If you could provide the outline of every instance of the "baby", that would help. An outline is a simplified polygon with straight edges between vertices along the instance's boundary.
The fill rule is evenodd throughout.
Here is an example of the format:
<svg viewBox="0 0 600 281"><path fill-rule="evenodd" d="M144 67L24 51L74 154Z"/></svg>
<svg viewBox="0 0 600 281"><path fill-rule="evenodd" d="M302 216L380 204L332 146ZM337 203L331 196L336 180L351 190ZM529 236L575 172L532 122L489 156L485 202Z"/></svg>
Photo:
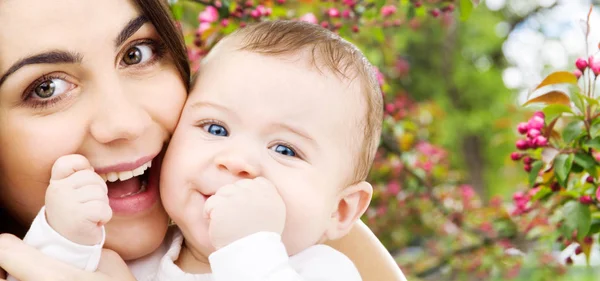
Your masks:
<svg viewBox="0 0 600 281"><path fill-rule="evenodd" d="M326 29L309 23L290 21L274 21L250 25L221 40L204 59L162 163L160 190L164 207L177 226L168 237L168 250L157 267L147 266L145 272L137 273L138 280L319 280L361 280L359 273L347 257L322 243L346 235L368 206L372 193L372 186L365 181L379 142L383 111L383 99L371 65L357 48ZM104 179L82 164L86 158L72 154L57 160L53 168L51 188L60 189L75 184L91 186L89 198L98 204L79 213L69 213L69 197L48 201L27 235L34 238L33 231L54 232L80 251L59 251L48 246L49 241L31 243L48 254L90 270L96 269L104 236L103 226L111 217ZM68 180L82 173L85 180Z"/></svg>

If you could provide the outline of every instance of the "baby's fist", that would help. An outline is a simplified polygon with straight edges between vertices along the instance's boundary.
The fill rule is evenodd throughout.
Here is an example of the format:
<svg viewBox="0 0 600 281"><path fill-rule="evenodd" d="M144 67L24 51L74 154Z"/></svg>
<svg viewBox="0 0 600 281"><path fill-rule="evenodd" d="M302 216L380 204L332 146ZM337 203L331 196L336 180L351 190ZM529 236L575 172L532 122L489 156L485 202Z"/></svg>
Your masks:
<svg viewBox="0 0 600 281"><path fill-rule="evenodd" d="M281 234L284 228L286 216L286 207L275 186L269 181L261 176L254 179L245 179L232 184L221 187L217 192L206 201L204 212L205 216L209 219L209 234L211 242L217 250L239 239L257 232L266 231Z"/></svg>
<svg viewBox="0 0 600 281"><path fill-rule="evenodd" d="M49 225L59 234L75 243L86 245L94 245L100 243L102 238L102 226L112 218L112 211L109 204L106 182L95 172L87 159L80 155L68 155L60 158L54 163L49 186L46 192L46 217Z"/></svg>

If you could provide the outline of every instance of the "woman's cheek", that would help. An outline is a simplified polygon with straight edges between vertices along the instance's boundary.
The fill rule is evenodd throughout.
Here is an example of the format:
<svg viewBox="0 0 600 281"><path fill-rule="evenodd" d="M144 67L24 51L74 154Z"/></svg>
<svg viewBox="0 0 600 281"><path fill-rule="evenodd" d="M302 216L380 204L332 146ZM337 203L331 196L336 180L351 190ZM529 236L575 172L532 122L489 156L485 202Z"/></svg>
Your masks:
<svg viewBox="0 0 600 281"><path fill-rule="evenodd" d="M24 223L28 224L35 216L44 203L45 192L48 185L52 166L55 160L64 155L76 153L82 141L81 134L77 133L78 124L57 118L43 117L27 117L18 115L14 118L2 117L0 112L0 120L5 119L0 124L0 198L11 198L10 202L2 202Z"/></svg>

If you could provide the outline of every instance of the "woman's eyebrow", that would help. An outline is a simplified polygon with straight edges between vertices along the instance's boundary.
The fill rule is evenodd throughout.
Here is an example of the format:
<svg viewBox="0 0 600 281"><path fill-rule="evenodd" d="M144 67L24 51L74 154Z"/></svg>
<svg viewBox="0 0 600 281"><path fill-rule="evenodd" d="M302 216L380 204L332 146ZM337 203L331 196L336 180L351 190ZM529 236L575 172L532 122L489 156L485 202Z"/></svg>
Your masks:
<svg viewBox="0 0 600 281"><path fill-rule="evenodd" d="M0 78L0 88L10 75L14 73L24 66L36 64L77 63L81 63L83 56L77 53L57 50L50 51L34 55L21 59L11 66ZM148 20L143 14L129 21L123 28L117 37L114 41L117 48L142 27Z"/></svg>
<svg viewBox="0 0 600 281"><path fill-rule="evenodd" d="M7 72L0 77L0 87L10 75L14 73L21 68L27 65L38 64L74 63L81 63L82 57L80 54L76 53L58 50L54 50L43 53L30 56L22 59L18 61L9 68Z"/></svg>
<svg viewBox="0 0 600 281"><path fill-rule="evenodd" d="M115 40L115 48L117 48L122 45L125 41L141 28L148 20L144 15L141 15L129 21L121 31Z"/></svg>

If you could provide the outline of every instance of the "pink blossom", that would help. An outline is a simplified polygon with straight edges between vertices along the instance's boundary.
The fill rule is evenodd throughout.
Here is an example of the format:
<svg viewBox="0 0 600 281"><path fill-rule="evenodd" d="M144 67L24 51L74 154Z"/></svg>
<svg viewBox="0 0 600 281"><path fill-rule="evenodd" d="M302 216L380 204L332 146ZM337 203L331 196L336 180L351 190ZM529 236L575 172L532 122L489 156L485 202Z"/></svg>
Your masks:
<svg viewBox="0 0 600 281"><path fill-rule="evenodd" d="M347 19L351 17L351 11L349 10L344 10L342 13L342 17L346 19Z"/></svg>
<svg viewBox="0 0 600 281"><path fill-rule="evenodd" d="M212 6L207 6L204 11L203 11L199 14L198 19L200 23L210 23L215 22L220 17L216 8Z"/></svg>
<svg viewBox="0 0 600 281"><path fill-rule="evenodd" d="M198 34L202 34L203 33L207 30L211 28L211 23L207 22L201 22L197 30Z"/></svg>
<svg viewBox="0 0 600 281"><path fill-rule="evenodd" d="M308 22L310 23L317 24L318 22L318 21L315 15L311 13L308 13L304 15L299 19L302 21Z"/></svg>
<svg viewBox="0 0 600 281"><path fill-rule="evenodd" d="M573 73L576 77L578 79L583 75L582 71L581 71L578 69L577 69L573 71Z"/></svg>
<svg viewBox="0 0 600 281"><path fill-rule="evenodd" d="M261 16L267 16L271 14L270 9L268 9L264 6L262 5L258 5L256 8L256 12L257 10L259 14L260 13Z"/></svg>
<svg viewBox="0 0 600 281"><path fill-rule="evenodd" d="M461 185L460 187L462 199L463 201L467 202L474 198L475 196L475 192L471 186L469 185Z"/></svg>
<svg viewBox="0 0 600 281"><path fill-rule="evenodd" d="M327 13L328 13L329 16L335 18L340 16L340 11L335 8L330 8Z"/></svg>
<svg viewBox="0 0 600 281"><path fill-rule="evenodd" d="M599 201L600 201L600 185L596 190L596 200Z"/></svg>
<svg viewBox="0 0 600 281"><path fill-rule="evenodd" d="M388 114L393 114L393 113L395 110L395 105L390 103L389 103L385 105L385 109Z"/></svg>
<svg viewBox="0 0 600 281"><path fill-rule="evenodd" d="M388 184L387 189L388 193L392 195L395 195L399 193L401 188L400 184L396 181L393 181Z"/></svg>
<svg viewBox="0 0 600 281"><path fill-rule="evenodd" d="M346 6L353 7L355 4L355 0L343 0L343 4L348 5Z"/></svg>
<svg viewBox="0 0 600 281"><path fill-rule="evenodd" d="M391 16L392 15L396 13L396 7L393 5L389 5L387 6L383 6L381 9L381 14L385 17Z"/></svg>
<svg viewBox="0 0 600 281"><path fill-rule="evenodd" d="M381 216L385 215L387 211L387 207L384 205L380 206L379 206L376 211L377 216Z"/></svg>
<svg viewBox="0 0 600 281"><path fill-rule="evenodd" d="M259 18L261 16L261 12L258 10L252 10L250 14L251 17L255 18Z"/></svg>

